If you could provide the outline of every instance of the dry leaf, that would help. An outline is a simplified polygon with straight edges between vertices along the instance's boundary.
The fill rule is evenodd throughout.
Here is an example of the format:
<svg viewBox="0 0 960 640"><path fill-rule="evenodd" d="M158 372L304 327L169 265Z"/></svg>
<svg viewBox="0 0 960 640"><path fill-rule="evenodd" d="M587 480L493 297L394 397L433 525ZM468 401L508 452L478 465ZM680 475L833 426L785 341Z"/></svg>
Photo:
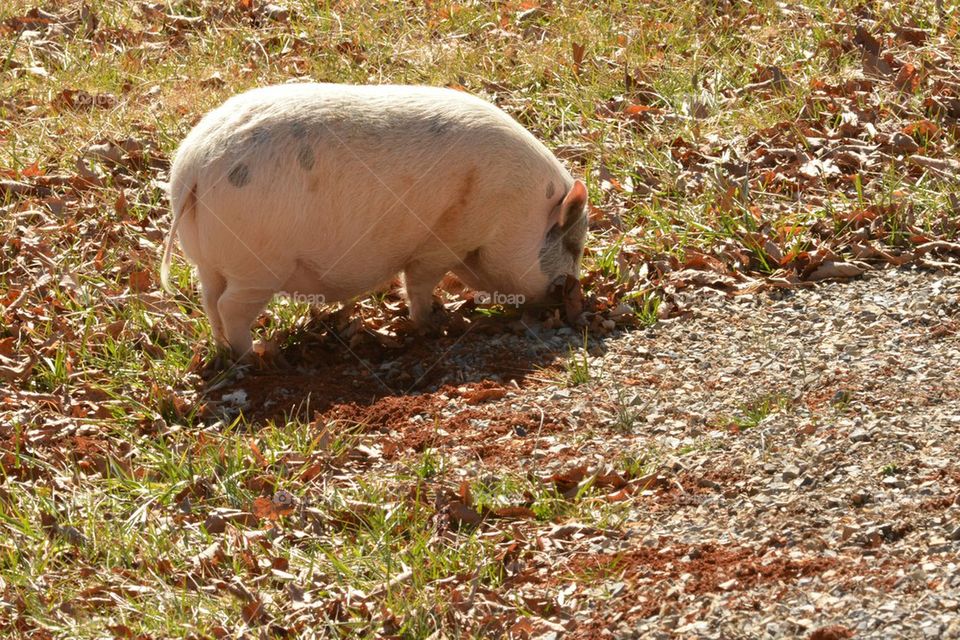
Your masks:
<svg viewBox="0 0 960 640"><path fill-rule="evenodd" d="M853 264L845 262L826 261L815 269L808 277L809 280L814 281L822 280L832 278L846 278L855 277L863 274L863 269Z"/></svg>

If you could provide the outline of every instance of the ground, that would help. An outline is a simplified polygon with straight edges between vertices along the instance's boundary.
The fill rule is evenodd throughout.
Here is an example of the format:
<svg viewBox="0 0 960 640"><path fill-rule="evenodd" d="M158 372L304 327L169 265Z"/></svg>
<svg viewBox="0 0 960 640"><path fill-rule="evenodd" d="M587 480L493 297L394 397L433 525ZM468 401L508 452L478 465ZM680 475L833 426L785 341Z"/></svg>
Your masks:
<svg viewBox="0 0 960 640"><path fill-rule="evenodd" d="M960 472L956 464L960 409L960 264L957 138L960 131L960 9L944 2L434 2L417 3L300 2L32 3L15 0L0 7L0 595L0 634L14 638L393 637L397 638L960 637ZM553 306L525 309L484 306L452 278L437 293L445 324L426 337L411 330L397 284L352 303L318 307L276 299L254 327L271 357L252 364L236 364L215 349L188 262L174 261L174 295L158 288L159 249L170 223L166 183L175 146L204 112L251 85L304 81L428 83L469 91L495 103L539 137L589 188L590 233L581 277Z"/></svg>

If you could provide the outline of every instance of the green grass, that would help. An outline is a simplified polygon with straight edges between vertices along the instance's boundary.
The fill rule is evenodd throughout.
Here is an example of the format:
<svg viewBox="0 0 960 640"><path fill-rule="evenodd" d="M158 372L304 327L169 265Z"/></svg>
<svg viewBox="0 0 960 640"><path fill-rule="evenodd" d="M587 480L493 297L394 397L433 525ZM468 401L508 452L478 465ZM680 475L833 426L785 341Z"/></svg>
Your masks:
<svg viewBox="0 0 960 640"><path fill-rule="evenodd" d="M760 395L744 403L736 414L729 418L729 423L741 430L755 428L771 415L788 410L791 405L790 400L783 393L771 393Z"/></svg>
<svg viewBox="0 0 960 640"><path fill-rule="evenodd" d="M568 356L564 366L565 366L567 378L567 384L571 386L577 386L589 383L594 377L591 371L589 351L588 336L586 332L584 332L582 348L574 349L572 346L568 348Z"/></svg>

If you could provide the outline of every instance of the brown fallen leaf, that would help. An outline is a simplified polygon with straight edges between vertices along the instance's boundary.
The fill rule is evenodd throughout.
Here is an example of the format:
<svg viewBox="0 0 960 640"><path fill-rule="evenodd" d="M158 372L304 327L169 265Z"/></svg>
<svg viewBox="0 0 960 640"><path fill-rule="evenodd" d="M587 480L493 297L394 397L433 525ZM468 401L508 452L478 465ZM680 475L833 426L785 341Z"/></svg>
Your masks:
<svg viewBox="0 0 960 640"><path fill-rule="evenodd" d="M233 523L248 527L255 527L258 523L257 517L252 513L229 508L219 508L210 512L204 522L204 527L209 534L223 533L226 529L227 523Z"/></svg>
<svg viewBox="0 0 960 640"><path fill-rule="evenodd" d="M860 47L866 52L876 56L881 55L881 44L880 40L867 31L863 24L857 24L853 42Z"/></svg>
<svg viewBox="0 0 960 640"><path fill-rule="evenodd" d="M585 45L574 42L570 44L572 45L573 68L575 75L580 76L582 65L585 52Z"/></svg>
<svg viewBox="0 0 960 640"><path fill-rule="evenodd" d="M858 276L864 273L863 269L851 263L828 260L823 263L819 266L808 276L808 280L815 281L833 278L849 278Z"/></svg>
<svg viewBox="0 0 960 640"><path fill-rule="evenodd" d="M934 123L927 119L922 119L915 122L911 122L902 128L901 132L923 142L927 141L937 136L940 132L940 128Z"/></svg>
<svg viewBox="0 0 960 640"><path fill-rule="evenodd" d="M711 271L705 271L697 269L683 269L683 270L672 272L666 278L678 288L683 288L690 286L708 287L723 290L727 290L735 288L737 284L737 280L731 276Z"/></svg>
<svg viewBox="0 0 960 640"><path fill-rule="evenodd" d="M881 259L890 264L899 265L907 264L915 259L916 255L909 252L898 255L894 255L884 250L872 243L859 243L855 242L850 245L850 253L854 258L861 259Z"/></svg>
<svg viewBox="0 0 960 640"><path fill-rule="evenodd" d="M889 146L894 152L904 154L912 154L919 150L919 144L910 136L902 132L897 131L890 138Z"/></svg>
<svg viewBox="0 0 960 640"><path fill-rule="evenodd" d="M519 506L514 506L495 509L493 512L494 517L502 519L536 519L536 515L530 508Z"/></svg>
<svg viewBox="0 0 960 640"><path fill-rule="evenodd" d="M916 92L921 82L921 76L914 64L906 63L901 68L894 80L894 84L901 92L910 93Z"/></svg>
<svg viewBox="0 0 960 640"><path fill-rule="evenodd" d="M446 516L453 527L457 529L465 525L475 527L482 523L484 516L471 506L472 502L472 497L470 492L469 483L462 482L458 494L448 489L443 489L437 492L434 502L435 509L438 514Z"/></svg>
<svg viewBox="0 0 960 640"><path fill-rule="evenodd" d="M45 196L50 194L49 189L32 184L13 180L0 180L0 199L8 194L22 196Z"/></svg>
<svg viewBox="0 0 960 640"><path fill-rule="evenodd" d="M465 525L476 526L482 522L483 518L476 510L458 501L450 502L446 507L446 511L450 516L451 522L459 526Z"/></svg>
<svg viewBox="0 0 960 640"><path fill-rule="evenodd" d="M41 527L51 539L59 537L65 540L70 544L74 546L80 546L86 543L85 536L75 527L68 525L63 525L59 524L57 516L47 513L41 513Z"/></svg>
<svg viewBox="0 0 960 640"><path fill-rule="evenodd" d="M932 241L921 244L916 247L917 252L921 255L931 252L952 253L960 256L960 243L951 242L942 240L937 241Z"/></svg>
<svg viewBox="0 0 960 640"><path fill-rule="evenodd" d="M266 609L264 603L258 599L253 599L242 606L241 613L244 622L251 625L260 624L267 620Z"/></svg>
<svg viewBox="0 0 960 640"><path fill-rule="evenodd" d="M93 109L105 109L115 107L119 100L113 95L108 93L98 94L92 94L84 90L68 89L64 89L53 99L52 104L57 110L74 110L81 111Z"/></svg>
<svg viewBox="0 0 960 640"><path fill-rule="evenodd" d="M922 45L927 41L929 34L925 31L918 28L893 25L892 30L896 35L896 39L914 45Z"/></svg>
<svg viewBox="0 0 960 640"><path fill-rule="evenodd" d="M907 162L925 168L931 169L940 173L947 174L951 177L956 177L956 173L960 173L960 161L948 158L939 159L918 155L911 155L906 158Z"/></svg>
<svg viewBox="0 0 960 640"><path fill-rule="evenodd" d="M20 362L0 356L0 379L9 382L24 380L30 376L35 362L30 358L24 361Z"/></svg>
<svg viewBox="0 0 960 640"><path fill-rule="evenodd" d="M862 55L862 60L863 72L865 76L877 78L886 78L894 75L895 71L891 63L892 57L888 54L884 56L876 56L869 52L865 51Z"/></svg>
<svg viewBox="0 0 960 640"><path fill-rule="evenodd" d="M564 472L554 474L547 478L546 482L553 483L558 493L567 498L573 498L579 490L580 484L587 475L587 468L581 465Z"/></svg>
<svg viewBox="0 0 960 640"><path fill-rule="evenodd" d="M604 501L611 503L621 502L630 499L634 493L634 489L633 485L629 485L614 493L608 495L604 497Z"/></svg>
<svg viewBox="0 0 960 640"><path fill-rule="evenodd" d="M296 499L290 492L283 490L278 490L271 499L264 496L260 496L254 500L251 506L251 512L259 518L270 520L278 520L282 517L293 513L296 506Z"/></svg>
<svg viewBox="0 0 960 640"><path fill-rule="evenodd" d="M129 273L129 285L131 290L135 292L144 292L149 290L153 285L153 274L151 270L142 270Z"/></svg>

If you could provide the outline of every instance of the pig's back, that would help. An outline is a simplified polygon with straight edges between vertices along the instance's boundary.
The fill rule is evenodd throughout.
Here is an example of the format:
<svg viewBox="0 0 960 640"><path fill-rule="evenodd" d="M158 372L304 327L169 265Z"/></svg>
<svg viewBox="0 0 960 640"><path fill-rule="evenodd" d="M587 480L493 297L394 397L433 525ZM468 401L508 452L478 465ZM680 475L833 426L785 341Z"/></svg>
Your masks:
<svg viewBox="0 0 960 640"><path fill-rule="evenodd" d="M263 87L235 96L203 118L181 145L196 156L194 161L202 170L215 173L221 164L229 164L228 172L240 163L255 164L284 161L293 153L296 166L308 173L320 159L331 165L353 161L366 163L368 176L358 176L362 181L390 172L397 166L388 160L403 160L405 169L442 170L450 167L443 158L463 159L464 153L488 163L495 160L504 166L500 172L495 164L485 166L488 171L514 177L525 163L539 169L551 164L563 169L541 142L501 110L479 98L460 91L437 87L390 85L342 85L309 83ZM247 184L257 179L261 188L276 184L268 170L257 177L247 166ZM244 182L235 173L235 182Z"/></svg>

